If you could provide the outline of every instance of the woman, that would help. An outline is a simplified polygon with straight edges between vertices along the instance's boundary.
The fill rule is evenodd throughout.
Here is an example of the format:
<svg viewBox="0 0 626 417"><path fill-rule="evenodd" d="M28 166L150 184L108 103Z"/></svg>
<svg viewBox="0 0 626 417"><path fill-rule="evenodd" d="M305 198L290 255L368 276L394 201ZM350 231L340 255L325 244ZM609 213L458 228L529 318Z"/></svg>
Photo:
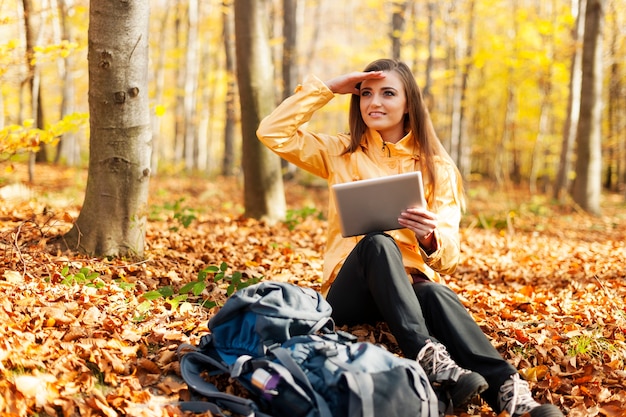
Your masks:
<svg viewBox="0 0 626 417"><path fill-rule="evenodd" d="M516 369L501 357L451 290L438 282L441 275L454 272L460 256L458 230L464 201L460 174L437 138L417 84L409 68L404 63L383 58L369 64L363 72L354 72L336 77L324 83L312 75L287 99L260 123L257 135L263 143L283 158L333 184L418 170L422 170L428 209L410 208L399 214L398 221L403 229L352 238L342 238L338 216L331 192L328 214L328 230L324 263L322 292L333 307L333 317L338 325L386 321L405 356L416 358L429 375L435 389L444 392L453 408L463 405L480 393L496 412L507 411L514 417L529 412L532 417L563 416L556 406L548 404L541 405L533 399L527 383L520 379ZM332 135L310 132L303 127L313 114L333 98L335 94L352 94L349 117L350 133Z"/></svg>

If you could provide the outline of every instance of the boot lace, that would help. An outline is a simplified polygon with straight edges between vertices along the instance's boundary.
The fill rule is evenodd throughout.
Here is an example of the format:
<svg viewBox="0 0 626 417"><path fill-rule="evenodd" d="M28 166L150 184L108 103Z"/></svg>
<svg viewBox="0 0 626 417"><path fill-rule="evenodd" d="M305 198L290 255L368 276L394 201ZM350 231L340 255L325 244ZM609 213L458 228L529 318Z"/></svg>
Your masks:
<svg viewBox="0 0 626 417"><path fill-rule="evenodd" d="M418 352L417 360L429 376L436 381L446 381L448 380L457 381L461 375L470 373L472 372L458 366L450 356L443 344L439 343L434 343L428 340L425 346Z"/></svg>
<svg viewBox="0 0 626 417"><path fill-rule="evenodd" d="M516 373L500 387L498 399L498 404L503 411L505 410L512 416L519 416L541 405L533 399L528 383L520 378L520 375Z"/></svg>

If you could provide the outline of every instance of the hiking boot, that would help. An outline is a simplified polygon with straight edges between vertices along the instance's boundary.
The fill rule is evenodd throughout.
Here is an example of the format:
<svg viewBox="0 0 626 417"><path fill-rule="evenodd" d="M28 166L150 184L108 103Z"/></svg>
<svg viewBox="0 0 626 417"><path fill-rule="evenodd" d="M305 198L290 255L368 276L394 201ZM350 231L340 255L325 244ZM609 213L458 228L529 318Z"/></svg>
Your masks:
<svg viewBox="0 0 626 417"><path fill-rule="evenodd" d="M563 417L563 413L555 405L549 404L540 404L534 400L527 381L521 379L519 374L516 373L509 379L503 383L499 391L498 398L498 405L501 411L507 411L511 417L518 417L528 412L531 417Z"/></svg>
<svg viewBox="0 0 626 417"><path fill-rule="evenodd" d="M454 408L467 404L472 398L486 390L488 388L488 384L484 378L478 373L459 367L450 356L443 344L439 343L434 343L428 339L426 345L418 352L417 360L425 371L435 391L443 389L451 401Z"/></svg>

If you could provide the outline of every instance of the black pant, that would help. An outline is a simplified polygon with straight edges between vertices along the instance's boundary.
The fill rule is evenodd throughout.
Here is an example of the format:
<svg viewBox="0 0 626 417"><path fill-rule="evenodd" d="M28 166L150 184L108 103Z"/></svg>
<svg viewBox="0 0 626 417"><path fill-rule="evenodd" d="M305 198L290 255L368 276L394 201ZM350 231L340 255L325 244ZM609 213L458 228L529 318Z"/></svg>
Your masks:
<svg viewBox="0 0 626 417"><path fill-rule="evenodd" d="M349 255L330 288L327 299L333 308L333 318L338 325L373 324L380 320L387 323L405 357L415 358L428 339L443 343L458 365L481 374L489 384L489 388L482 396L497 411L496 397L501 384L517 371L513 366L503 359L459 300L455 293L446 286L432 282L410 283L403 265L401 252L392 237L383 233L371 233L364 237Z"/></svg>

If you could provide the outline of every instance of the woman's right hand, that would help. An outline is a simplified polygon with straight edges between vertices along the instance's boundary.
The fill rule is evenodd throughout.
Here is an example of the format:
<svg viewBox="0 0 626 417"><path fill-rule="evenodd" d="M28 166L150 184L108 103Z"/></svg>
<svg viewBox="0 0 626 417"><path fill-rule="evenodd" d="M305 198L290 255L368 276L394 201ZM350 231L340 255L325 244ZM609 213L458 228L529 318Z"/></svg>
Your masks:
<svg viewBox="0 0 626 417"><path fill-rule="evenodd" d="M380 79L385 78L386 74L382 71L378 71L364 72L356 71L333 78L325 82L326 86L335 94L359 94L358 84L367 79Z"/></svg>

